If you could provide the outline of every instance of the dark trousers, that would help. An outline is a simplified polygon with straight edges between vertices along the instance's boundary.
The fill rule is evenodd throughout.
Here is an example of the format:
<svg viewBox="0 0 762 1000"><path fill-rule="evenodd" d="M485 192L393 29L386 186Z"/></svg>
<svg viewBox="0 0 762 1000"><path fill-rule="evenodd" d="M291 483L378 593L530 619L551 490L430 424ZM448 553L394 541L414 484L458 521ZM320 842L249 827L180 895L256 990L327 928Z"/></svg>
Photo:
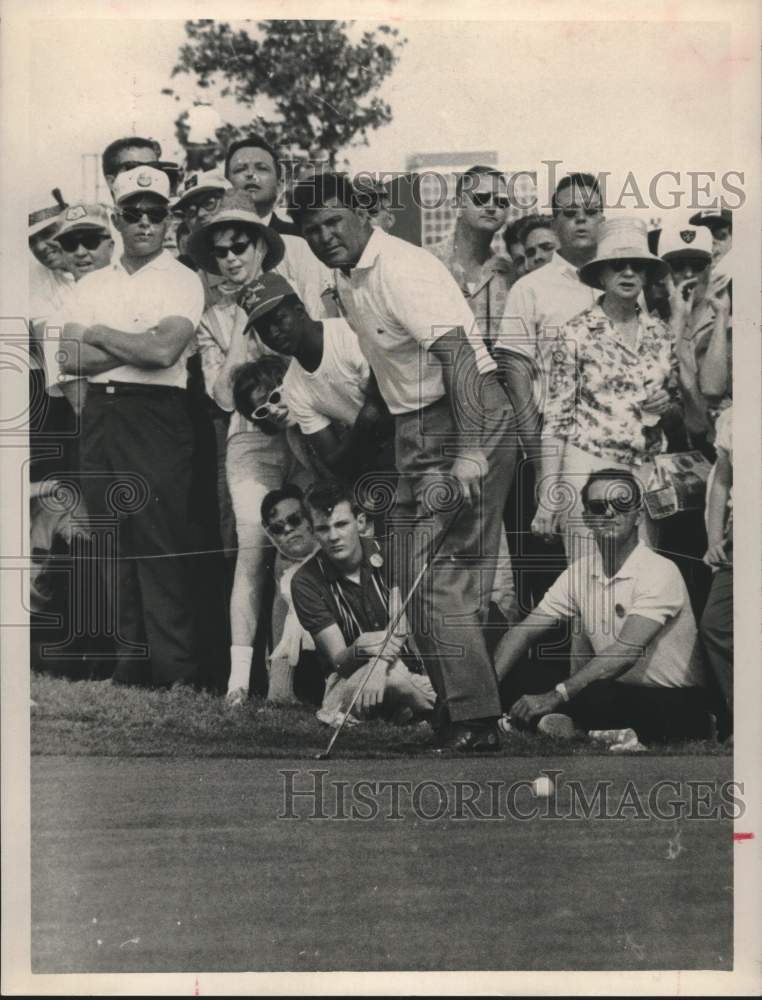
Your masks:
<svg viewBox="0 0 762 1000"><path fill-rule="evenodd" d="M191 509L191 487L194 438L184 389L117 384L113 386L90 386L84 412L81 454L84 490L93 532L101 534L100 547L106 556L99 565L104 582L100 602L94 609L99 618L94 627L114 641L116 666L113 677L116 682L166 684L197 681L198 672L192 574L187 553L198 538ZM107 558L111 545L116 559Z"/></svg>
<svg viewBox="0 0 762 1000"><path fill-rule="evenodd" d="M559 710L571 716L577 726L583 729L633 728L644 742L663 742L673 739L706 739L712 734L706 691L700 688L670 688L628 684L617 681L599 681L590 684Z"/></svg>
<svg viewBox="0 0 762 1000"><path fill-rule="evenodd" d="M478 504L456 506L460 488L449 478L457 432L447 397L419 411L395 417L395 455L399 476L397 505L389 525L393 564L403 600L435 545L447 533L435 563L423 577L408 615L415 641L440 702L453 721L499 716L500 704L495 673L484 641L483 626L486 622L503 527L502 514L513 477L516 448L513 408L494 375L480 377L477 396L468 401L486 415L485 431L472 441L487 456L488 470L481 480L481 497Z"/></svg>
<svg viewBox="0 0 762 1000"><path fill-rule="evenodd" d="M732 714L733 708L733 567L722 567L714 574L708 600L700 624L700 635L709 665L719 685L728 710Z"/></svg>

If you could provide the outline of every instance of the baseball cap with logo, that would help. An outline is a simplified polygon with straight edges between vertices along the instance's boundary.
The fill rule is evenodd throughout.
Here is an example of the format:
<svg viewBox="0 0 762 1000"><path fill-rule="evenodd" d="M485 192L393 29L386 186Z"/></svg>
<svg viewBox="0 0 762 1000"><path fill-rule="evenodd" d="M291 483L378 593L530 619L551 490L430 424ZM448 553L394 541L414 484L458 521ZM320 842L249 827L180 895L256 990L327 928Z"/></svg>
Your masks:
<svg viewBox="0 0 762 1000"><path fill-rule="evenodd" d="M248 311L248 321L246 326L247 330L251 327L254 321L272 311L288 296L294 296L298 298L298 294L284 277L272 271L267 271L250 287L255 296L253 305Z"/></svg>
<svg viewBox="0 0 762 1000"><path fill-rule="evenodd" d="M136 195L149 193L158 196L168 203L170 199L170 180L164 172L149 165L143 165L118 174L113 183L113 195L115 203L119 204L126 199Z"/></svg>
<svg viewBox="0 0 762 1000"><path fill-rule="evenodd" d="M86 204L80 203L71 206L63 213L60 219L60 227L57 233L56 238L75 230L93 229L110 232L108 209L99 204Z"/></svg>
<svg viewBox="0 0 762 1000"><path fill-rule="evenodd" d="M712 257L712 236L708 228L687 223L666 223L660 232L658 244L658 252L660 257L667 261L679 258L691 257L709 262Z"/></svg>
<svg viewBox="0 0 762 1000"><path fill-rule="evenodd" d="M232 189L232 185L228 180L215 170L201 171L191 174L184 182L180 196L173 206L173 210L182 211L187 208L189 202L199 194L216 192L221 193Z"/></svg>

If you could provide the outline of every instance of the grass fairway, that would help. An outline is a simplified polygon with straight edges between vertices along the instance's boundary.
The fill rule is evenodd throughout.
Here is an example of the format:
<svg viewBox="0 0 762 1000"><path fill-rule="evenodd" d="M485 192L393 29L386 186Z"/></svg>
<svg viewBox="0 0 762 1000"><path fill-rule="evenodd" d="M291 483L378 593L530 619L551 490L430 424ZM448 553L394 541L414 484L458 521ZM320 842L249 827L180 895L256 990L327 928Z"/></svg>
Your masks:
<svg viewBox="0 0 762 1000"><path fill-rule="evenodd" d="M310 802L294 800L297 819L281 819L285 769L298 770L297 787L309 784L308 768L327 770L324 781L437 781L450 792L453 783L530 780L546 768L560 768L558 807L564 813L569 780L581 780L590 796L595 781L610 781L609 800L617 810L627 778L633 778L642 799L660 778L682 784L665 798L687 799L686 781L730 779L731 758L643 755L616 758L606 754L553 757L338 759L320 765L300 758L266 759L35 757L32 762L32 954L34 972L106 972L380 970L589 970L730 969L732 964L732 825L730 820L634 818L625 808L620 819L567 819L537 818L457 819L450 799L447 813L435 821L421 818L436 811L437 799L421 799L417 811L403 795L398 819L387 819L389 796L381 797L379 815L369 820L309 819ZM516 795L515 808L523 813L538 803L525 788ZM336 796L325 797L322 813L336 813Z"/></svg>

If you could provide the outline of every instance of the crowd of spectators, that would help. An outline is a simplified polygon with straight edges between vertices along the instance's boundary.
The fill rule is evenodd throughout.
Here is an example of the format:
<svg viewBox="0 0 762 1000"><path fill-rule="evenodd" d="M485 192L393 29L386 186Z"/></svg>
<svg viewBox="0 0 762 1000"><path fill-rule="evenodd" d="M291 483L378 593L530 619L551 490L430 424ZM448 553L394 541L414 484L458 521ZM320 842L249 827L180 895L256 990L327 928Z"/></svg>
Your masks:
<svg viewBox="0 0 762 1000"><path fill-rule="evenodd" d="M461 753L492 752L510 726L559 735L633 729L643 742L732 736L732 216L727 210L668 216L657 233L618 210L609 219L594 174L561 177L547 214L515 216L505 175L477 164L457 178L454 231L441 243L423 248L393 235L395 205L382 186L355 186L347 175L312 170L290 179L275 149L260 135L234 141L215 170L183 175L153 140L132 136L110 143L101 162L113 203L36 205L29 218L31 413L34 667L130 685L198 685L219 693L234 710L254 693L276 702L305 701L329 727L382 716L400 725L428 722L436 745Z"/></svg>

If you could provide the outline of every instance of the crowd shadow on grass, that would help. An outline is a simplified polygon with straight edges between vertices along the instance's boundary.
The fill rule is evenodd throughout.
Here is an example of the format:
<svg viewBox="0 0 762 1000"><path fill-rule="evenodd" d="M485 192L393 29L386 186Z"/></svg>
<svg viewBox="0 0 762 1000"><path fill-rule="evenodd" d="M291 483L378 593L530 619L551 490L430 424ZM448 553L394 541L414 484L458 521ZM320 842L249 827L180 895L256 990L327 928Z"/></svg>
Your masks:
<svg viewBox="0 0 762 1000"><path fill-rule="evenodd" d="M31 750L37 755L145 757L312 758L326 747L332 732L315 718L314 707L306 705L274 706L256 699L232 708L221 697L180 687L167 691L116 686L107 681L73 681L33 673L31 680ZM434 755L431 729L425 724L400 727L378 720L343 729L332 755L344 758L384 758ZM509 733L499 754L506 757L606 754L607 750L586 740L558 740L526 733ZM705 741L662 746L638 755L730 755L730 751L718 744Z"/></svg>

